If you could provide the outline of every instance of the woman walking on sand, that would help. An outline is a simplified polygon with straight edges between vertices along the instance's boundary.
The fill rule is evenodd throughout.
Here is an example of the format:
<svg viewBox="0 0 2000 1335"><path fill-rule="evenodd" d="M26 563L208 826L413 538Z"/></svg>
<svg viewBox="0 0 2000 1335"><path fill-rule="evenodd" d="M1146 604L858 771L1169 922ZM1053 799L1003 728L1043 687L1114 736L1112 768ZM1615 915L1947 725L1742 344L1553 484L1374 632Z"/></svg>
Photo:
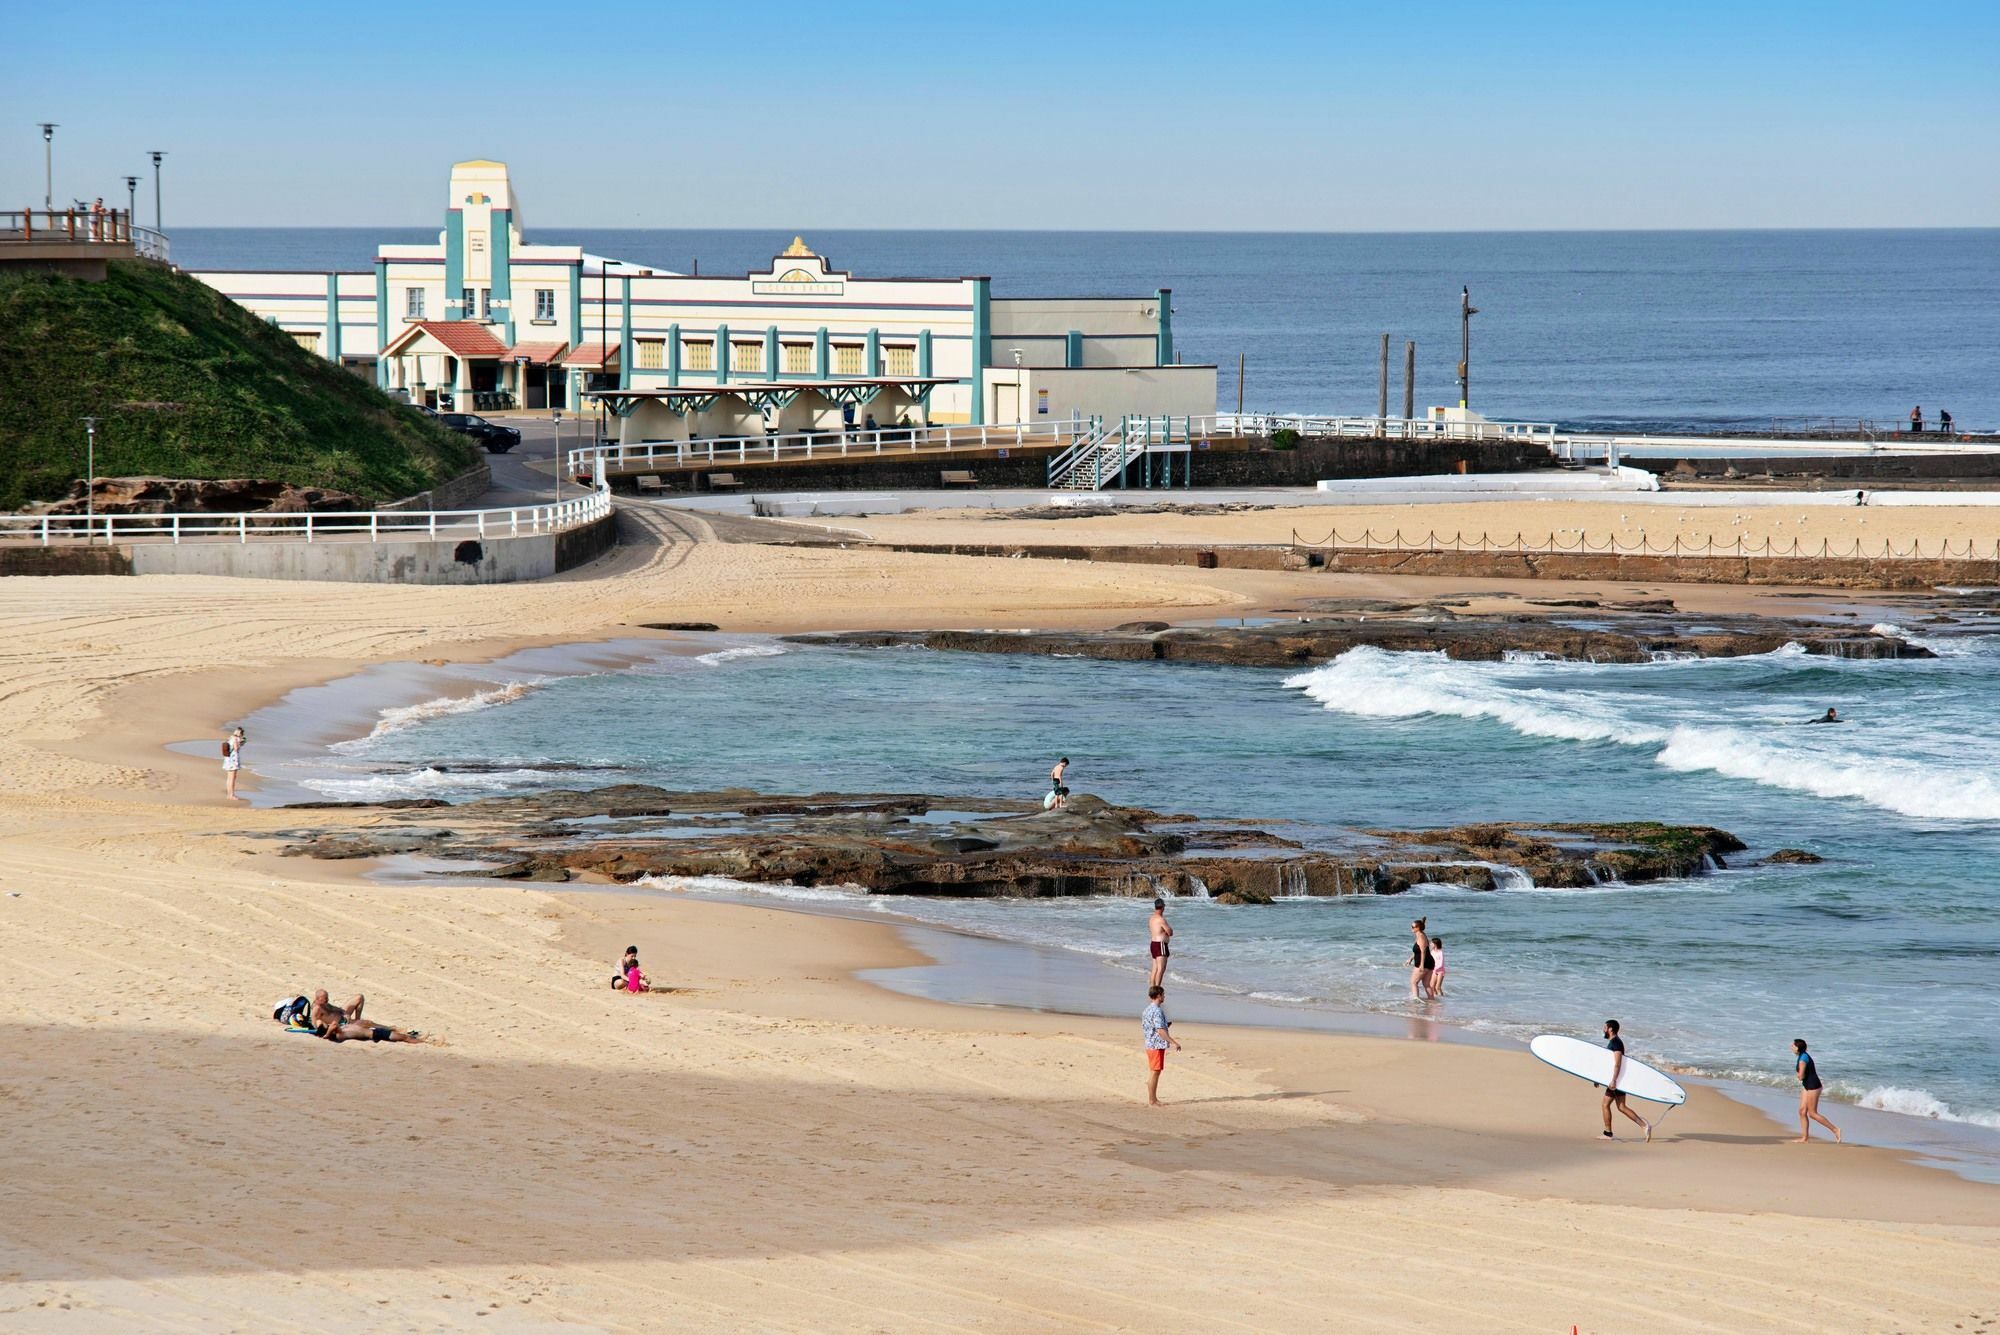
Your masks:
<svg viewBox="0 0 2000 1335"><path fill-rule="evenodd" d="M1818 1111L1824 1085L1817 1073L1815 1061L1809 1054L1807 1040L1795 1039L1792 1043L1794 1070L1801 1086L1799 1109L1800 1137L1793 1143L1808 1143L1811 1123L1816 1122L1831 1131L1837 1144L1843 1142L1838 1128Z"/></svg>
<svg viewBox="0 0 2000 1335"><path fill-rule="evenodd" d="M236 791L237 778L241 767L241 751L246 738L245 730L240 726L236 726L222 744L222 765L225 778L226 797L230 800L248 800L239 796Z"/></svg>

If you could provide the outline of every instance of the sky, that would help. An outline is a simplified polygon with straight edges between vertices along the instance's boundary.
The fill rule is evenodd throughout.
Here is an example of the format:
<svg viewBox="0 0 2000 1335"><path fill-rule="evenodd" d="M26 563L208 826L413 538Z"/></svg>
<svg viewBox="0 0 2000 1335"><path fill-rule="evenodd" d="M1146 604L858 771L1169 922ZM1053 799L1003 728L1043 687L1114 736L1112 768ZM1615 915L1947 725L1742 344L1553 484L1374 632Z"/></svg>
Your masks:
<svg viewBox="0 0 2000 1335"><path fill-rule="evenodd" d="M124 198L123 176L142 176L140 221L152 221L150 149L162 149L166 226L394 226L432 223L450 162L476 157L508 162L530 226L1373 231L1992 226L2000 223L2000 84L1986 67L2000 39L2000 3L1930 0L1920 5L1772 0L1659 4L1466 2L921 4L841 3L529 5L503 0L325 4L91 0L87 5L12 5L0 49L0 209L40 205L45 184L40 120L53 120L56 199Z"/></svg>

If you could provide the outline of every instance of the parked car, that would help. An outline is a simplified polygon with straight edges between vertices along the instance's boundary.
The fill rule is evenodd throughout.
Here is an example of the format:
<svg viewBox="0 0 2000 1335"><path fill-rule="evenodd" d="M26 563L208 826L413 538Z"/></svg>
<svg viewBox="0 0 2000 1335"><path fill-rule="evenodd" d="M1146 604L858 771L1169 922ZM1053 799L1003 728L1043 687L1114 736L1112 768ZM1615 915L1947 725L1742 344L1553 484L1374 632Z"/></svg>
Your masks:
<svg viewBox="0 0 2000 1335"><path fill-rule="evenodd" d="M522 437L518 429L494 423L476 415L451 412L438 414L439 421L448 428L468 435L479 441L490 454L504 453L520 443Z"/></svg>

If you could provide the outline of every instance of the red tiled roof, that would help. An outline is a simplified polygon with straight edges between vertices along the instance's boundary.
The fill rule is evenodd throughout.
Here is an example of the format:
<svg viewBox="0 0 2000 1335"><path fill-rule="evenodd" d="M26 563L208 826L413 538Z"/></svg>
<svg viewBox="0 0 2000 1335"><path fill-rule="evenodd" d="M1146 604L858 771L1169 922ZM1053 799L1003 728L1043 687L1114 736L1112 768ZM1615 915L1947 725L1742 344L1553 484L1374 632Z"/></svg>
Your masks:
<svg viewBox="0 0 2000 1335"><path fill-rule="evenodd" d="M547 342L520 342L515 344L508 354L511 360L526 359L529 363L537 365L553 365L561 361L568 344L560 341Z"/></svg>
<svg viewBox="0 0 2000 1335"><path fill-rule="evenodd" d="M406 327L403 333L391 341L389 352L419 332L431 336L455 356L463 358L505 358L509 350L488 325L474 321L417 321Z"/></svg>
<svg viewBox="0 0 2000 1335"><path fill-rule="evenodd" d="M601 368L605 363L605 344L600 342L586 342L578 345L563 358L563 363L568 366ZM615 360L618 349L616 345L611 345L610 351Z"/></svg>

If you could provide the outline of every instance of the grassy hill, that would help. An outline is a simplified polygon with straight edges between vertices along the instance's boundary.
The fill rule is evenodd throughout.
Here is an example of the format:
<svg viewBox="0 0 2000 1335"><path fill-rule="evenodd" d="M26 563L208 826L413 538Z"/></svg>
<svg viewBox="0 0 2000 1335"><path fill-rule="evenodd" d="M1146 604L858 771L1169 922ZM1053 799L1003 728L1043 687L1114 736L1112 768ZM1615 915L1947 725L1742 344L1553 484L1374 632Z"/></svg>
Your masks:
<svg viewBox="0 0 2000 1335"><path fill-rule="evenodd" d="M200 479L255 477L345 490L375 501L395 499L440 483L474 465L476 445L395 404L368 382L299 347L289 336L195 280L150 263L112 262L107 281L95 284L56 274L0 271L0 511L62 496L85 470L83 415L99 416L95 472L100 476L152 475Z"/></svg>

